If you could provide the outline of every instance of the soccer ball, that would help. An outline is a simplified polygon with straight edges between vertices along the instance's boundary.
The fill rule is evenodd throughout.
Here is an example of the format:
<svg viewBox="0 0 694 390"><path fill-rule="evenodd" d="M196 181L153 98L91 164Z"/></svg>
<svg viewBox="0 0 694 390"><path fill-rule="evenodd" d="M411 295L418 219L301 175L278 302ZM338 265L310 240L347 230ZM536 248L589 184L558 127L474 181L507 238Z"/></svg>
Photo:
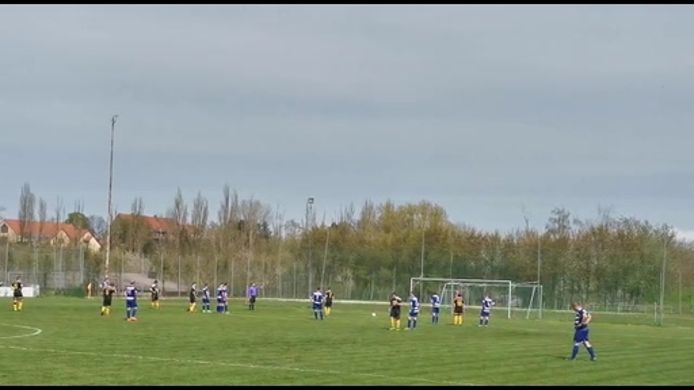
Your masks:
<svg viewBox="0 0 694 390"><path fill-rule="evenodd" d="M372 316L375 317L376 317L376 313L374 312L372 312Z"/></svg>

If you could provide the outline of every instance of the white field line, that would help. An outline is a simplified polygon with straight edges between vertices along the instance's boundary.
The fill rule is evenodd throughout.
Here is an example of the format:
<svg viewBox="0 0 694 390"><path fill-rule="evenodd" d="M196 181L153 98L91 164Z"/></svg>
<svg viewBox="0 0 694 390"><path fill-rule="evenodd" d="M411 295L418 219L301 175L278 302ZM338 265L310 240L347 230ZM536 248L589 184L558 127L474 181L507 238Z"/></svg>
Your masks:
<svg viewBox="0 0 694 390"><path fill-rule="evenodd" d="M4 324L0 324L0 326L6 326L18 328L25 329L33 330L35 332L20 335L8 336L0 336L0 339L8 339L26 337L30 337L35 336L41 333L42 331L41 329L33 327L20 325L9 324L3 323Z"/></svg>
<svg viewBox="0 0 694 390"><path fill-rule="evenodd" d="M271 365L261 365L200 360L194 359L181 359L147 356L128 354L109 354L109 356L120 358L133 359L191 364L212 365L241 368L272 370L280 370L322 374L343 375L343 372L331 370L323 370ZM23 347L10 345L3 348L25 351L48 353L82 355L100 357L104 356L103 352L71 351L67 350L45 349ZM419 382L424 382L436 384L467 385L473 385L473 384L431 380L422 378L417 378L409 377L409 381L414 383ZM346 373L351 375L387 379L402 379L400 378L386 375L363 373Z"/></svg>

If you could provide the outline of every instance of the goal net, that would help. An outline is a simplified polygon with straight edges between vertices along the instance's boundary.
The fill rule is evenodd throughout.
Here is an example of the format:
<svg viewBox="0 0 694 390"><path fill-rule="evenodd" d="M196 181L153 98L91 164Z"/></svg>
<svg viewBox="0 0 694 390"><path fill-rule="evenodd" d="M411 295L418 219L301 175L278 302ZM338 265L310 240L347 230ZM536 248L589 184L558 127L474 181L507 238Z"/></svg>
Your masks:
<svg viewBox="0 0 694 390"><path fill-rule="evenodd" d="M536 318L542 318L542 285L534 282L524 283L518 283L508 280L468 279L457 278L438 278L412 277L410 283L410 290L419 296L420 302L430 302L430 298L433 293L440 294L442 311L453 312L453 300L457 292L461 293L465 303L466 311L473 309L480 309L483 298L487 295L496 303L492 308L492 312L503 313L508 318L528 318L532 316Z"/></svg>

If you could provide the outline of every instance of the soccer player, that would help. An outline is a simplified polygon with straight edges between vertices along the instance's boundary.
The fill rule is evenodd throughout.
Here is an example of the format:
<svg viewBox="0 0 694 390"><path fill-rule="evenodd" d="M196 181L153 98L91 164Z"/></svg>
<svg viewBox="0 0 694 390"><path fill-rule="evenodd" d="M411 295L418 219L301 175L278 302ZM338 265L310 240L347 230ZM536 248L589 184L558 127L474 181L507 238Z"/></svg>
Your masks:
<svg viewBox="0 0 694 390"><path fill-rule="evenodd" d="M12 284L13 292L13 311L22 311L23 301L22 284L21 279L18 275L16 279Z"/></svg>
<svg viewBox="0 0 694 390"><path fill-rule="evenodd" d="M394 291L390 298L390 317L391 325L390 330L394 330L399 331L400 329L400 313L401 307L400 307L402 300Z"/></svg>
<svg viewBox="0 0 694 390"><path fill-rule="evenodd" d="M464 321L463 312L464 314L464 300L462 296L462 293L458 291L454 299L454 308L453 313L454 325L462 325Z"/></svg>
<svg viewBox="0 0 694 390"><path fill-rule="evenodd" d="M202 291L202 312L205 313L210 313L210 297L209 288L207 283L205 283L203 288Z"/></svg>
<svg viewBox="0 0 694 390"><path fill-rule="evenodd" d="M186 310L188 312L194 312L196 304L196 296L197 294L196 283L192 283L189 293L189 304Z"/></svg>
<svg viewBox="0 0 694 390"><path fill-rule="evenodd" d="M151 305L154 309L155 308L159 309L159 296L160 292L157 279L156 281L155 279L150 289L151 295Z"/></svg>
<svg viewBox="0 0 694 390"><path fill-rule="evenodd" d="M419 301L414 292L411 291L409 301L410 305L410 309L408 315L408 322L406 330L414 330L416 327L417 319L420 307Z"/></svg>
<svg viewBox="0 0 694 390"><path fill-rule="evenodd" d="M116 292L115 288L113 284L108 284L102 283L103 288L102 290L103 302L102 300L101 316L106 315L110 315L111 308L112 302L112 298L115 292Z"/></svg>
<svg viewBox="0 0 694 390"><path fill-rule="evenodd" d="M576 313L574 324L575 329L574 338L574 344L571 357L569 360L575 360L581 343L585 346L590 355L590 360L595 361L597 358L593 348L589 340L589 330L588 326L592 319L591 314L586 311L579 303L572 303L571 307Z"/></svg>
<svg viewBox="0 0 694 390"><path fill-rule="evenodd" d="M255 283L251 283L251 284L247 290L247 296L249 308L249 310L255 310L255 304L258 291L258 288L257 288Z"/></svg>
<svg viewBox="0 0 694 390"><path fill-rule="evenodd" d="M221 283L217 288L217 301L216 312L220 314L224 312L224 300L223 291L224 283Z"/></svg>
<svg viewBox="0 0 694 390"><path fill-rule="evenodd" d="M334 296L335 296L330 287L326 290L325 301L325 315L328 316L331 314Z"/></svg>
<svg viewBox="0 0 694 390"><path fill-rule="evenodd" d="M484 294L486 295L482 301L480 317L480 321L478 327L482 326L487 327L489 319L491 312L491 306L495 306L495 302L490 298L488 294Z"/></svg>
<svg viewBox="0 0 694 390"><path fill-rule="evenodd" d="M440 309L441 299L439 295L435 293L434 292L431 296L432 314L432 324L438 324Z"/></svg>
<svg viewBox="0 0 694 390"><path fill-rule="evenodd" d="M314 313L314 317L317 321L320 315L321 321L325 317L322 309L324 297L321 291L320 287L318 287L311 297L312 307Z"/></svg>
<svg viewBox="0 0 694 390"><path fill-rule="evenodd" d="M223 304L224 302L223 310L224 314L230 314L229 303L228 304L229 296L229 292L228 283L224 281L223 286Z"/></svg>
<svg viewBox="0 0 694 390"><path fill-rule="evenodd" d="M136 316L137 312L137 290L135 286L135 281L131 281L129 286L127 286L125 291L126 303L126 310L127 318L126 316L127 321L138 321Z"/></svg>

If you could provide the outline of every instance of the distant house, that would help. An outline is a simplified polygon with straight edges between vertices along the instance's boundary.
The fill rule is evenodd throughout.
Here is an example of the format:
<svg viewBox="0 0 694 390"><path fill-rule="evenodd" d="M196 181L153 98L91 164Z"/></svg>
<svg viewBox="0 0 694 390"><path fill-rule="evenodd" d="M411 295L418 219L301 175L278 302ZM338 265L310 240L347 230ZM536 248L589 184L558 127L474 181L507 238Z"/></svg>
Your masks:
<svg viewBox="0 0 694 390"><path fill-rule="evenodd" d="M115 230L120 226L127 225L131 225L137 222L141 223L143 227L147 229L151 235L150 238L154 240L163 240L173 236L177 225L175 220L171 218L164 218L156 216L137 215L120 213L114 218L113 225Z"/></svg>
<svg viewBox="0 0 694 390"><path fill-rule="evenodd" d="M46 240L52 245L58 244L65 246L71 243L79 242L86 246L92 252L97 252L101 249L102 245L92 232L86 229L80 229L71 224L65 223L57 223L48 221L42 222L33 221L25 227L26 232L25 235L32 240ZM20 240L21 232L21 220L5 219L0 221L0 238L6 238L11 242L16 242Z"/></svg>

